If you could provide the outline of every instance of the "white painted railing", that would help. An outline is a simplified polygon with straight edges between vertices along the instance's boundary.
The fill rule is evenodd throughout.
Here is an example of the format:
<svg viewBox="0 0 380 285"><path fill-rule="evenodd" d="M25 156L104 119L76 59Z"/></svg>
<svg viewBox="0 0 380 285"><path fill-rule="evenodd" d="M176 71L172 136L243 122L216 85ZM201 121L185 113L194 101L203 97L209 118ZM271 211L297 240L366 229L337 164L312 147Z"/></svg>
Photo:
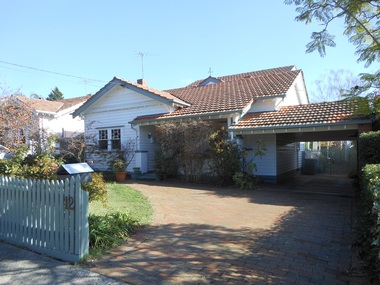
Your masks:
<svg viewBox="0 0 380 285"><path fill-rule="evenodd" d="M88 215L88 193L80 188L80 176L77 175L63 181L32 180L16 178L0 177L0 239L8 242L26 247L38 252L67 261L74 262L78 261L88 253L89 238Z"/></svg>

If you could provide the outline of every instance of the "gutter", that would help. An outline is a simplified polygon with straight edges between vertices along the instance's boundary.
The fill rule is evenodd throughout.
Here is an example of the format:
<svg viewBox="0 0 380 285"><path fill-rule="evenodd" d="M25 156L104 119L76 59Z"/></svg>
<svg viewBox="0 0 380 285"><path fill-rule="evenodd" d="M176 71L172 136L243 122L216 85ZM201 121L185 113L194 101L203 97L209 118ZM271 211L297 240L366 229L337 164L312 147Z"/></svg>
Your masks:
<svg viewBox="0 0 380 285"><path fill-rule="evenodd" d="M242 114L242 110L237 110L239 111L229 111L214 113L211 115L210 113L200 114L195 114L179 116L171 116L154 119L131 121L128 123L136 125L139 124L145 124L149 123L154 124L158 124L159 122L170 121L180 121L189 119L200 120L204 118L209 119L213 119L226 118L230 117L227 115L237 114L235 115Z"/></svg>
<svg viewBox="0 0 380 285"><path fill-rule="evenodd" d="M360 121L352 121L332 123L322 124L324 123L301 125L274 126L268 127L247 127L249 128L242 127L232 126L227 130L233 132L237 134L248 133L275 133L279 132L283 133L290 132L300 132L305 131L311 132L323 128L327 130L333 130L356 129L356 125L363 124L370 124L372 120L362 120Z"/></svg>

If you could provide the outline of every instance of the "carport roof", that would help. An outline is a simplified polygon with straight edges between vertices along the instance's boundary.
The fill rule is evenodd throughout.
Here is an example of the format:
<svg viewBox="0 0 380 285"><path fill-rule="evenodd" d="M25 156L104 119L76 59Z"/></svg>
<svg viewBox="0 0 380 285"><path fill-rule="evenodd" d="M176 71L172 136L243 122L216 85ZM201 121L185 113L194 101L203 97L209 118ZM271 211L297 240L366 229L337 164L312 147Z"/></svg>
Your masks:
<svg viewBox="0 0 380 285"><path fill-rule="evenodd" d="M230 127L231 130L247 130L288 128L311 127L315 126L340 125L365 123L369 123L369 120L361 116L355 115L354 109L355 108L351 101L343 100L342 101L317 103L291 106L283 106L278 111L274 111L257 113L249 113L240 120L238 124Z"/></svg>

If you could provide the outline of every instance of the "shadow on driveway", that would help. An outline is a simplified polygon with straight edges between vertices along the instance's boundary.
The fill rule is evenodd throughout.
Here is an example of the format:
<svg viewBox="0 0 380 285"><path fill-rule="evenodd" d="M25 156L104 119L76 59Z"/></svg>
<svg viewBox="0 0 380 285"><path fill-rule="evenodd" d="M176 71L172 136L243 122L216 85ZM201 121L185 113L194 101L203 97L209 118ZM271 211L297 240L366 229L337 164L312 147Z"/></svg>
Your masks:
<svg viewBox="0 0 380 285"><path fill-rule="evenodd" d="M139 190L150 199L155 209L154 224L144 229L120 247L93 263L84 265L90 270L134 284L353 284L350 274L356 271L351 262L352 252L351 247L353 235L351 230L355 202L354 195L335 195L310 192L284 191L276 187L267 187L252 191L196 185L154 182L140 183L128 185ZM357 284L367 284L362 277Z"/></svg>

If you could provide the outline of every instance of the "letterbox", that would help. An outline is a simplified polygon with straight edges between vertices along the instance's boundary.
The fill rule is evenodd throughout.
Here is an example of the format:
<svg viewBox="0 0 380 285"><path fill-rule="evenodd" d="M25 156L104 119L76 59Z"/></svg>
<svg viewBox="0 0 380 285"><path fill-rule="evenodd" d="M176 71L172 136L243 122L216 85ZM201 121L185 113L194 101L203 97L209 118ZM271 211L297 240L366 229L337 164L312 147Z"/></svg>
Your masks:
<svg viewBox="0 0 380 285"><path fill-rule="evenodd" d="M81 183L90 182L92 181L92 173L95 171L86 163L73 163L71 164L64 164L59 167L56 173L57 175L57 179L59 180L63 180L67 178L70 179L71 177L79 174L81 178Z"/></svg>

